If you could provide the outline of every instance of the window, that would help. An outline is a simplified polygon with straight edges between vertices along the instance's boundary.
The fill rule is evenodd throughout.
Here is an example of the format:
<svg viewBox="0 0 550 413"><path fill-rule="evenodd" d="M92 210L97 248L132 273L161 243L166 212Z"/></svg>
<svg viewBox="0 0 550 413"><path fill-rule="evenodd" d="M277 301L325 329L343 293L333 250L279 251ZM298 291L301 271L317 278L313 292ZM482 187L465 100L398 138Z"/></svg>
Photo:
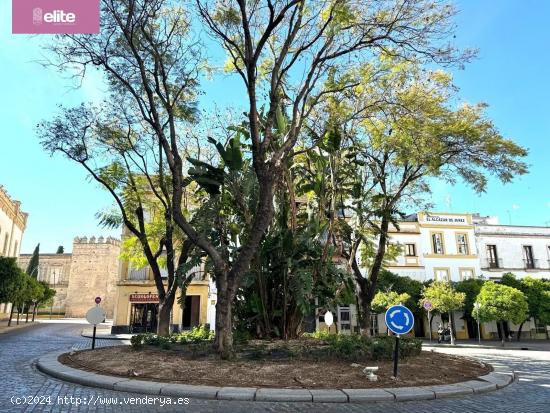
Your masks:
<svg viewBox="0 0 550 413"><path fill-rule="evenodd" d="M462 268L458 271L460 272L460 281L470 279L475 277L475 273L473 268Z"/></svg>
<svg viewBox="0 0 550 413"><path fill-rule="evenodd" d="M456 235L457 247L457 253L461 255L467 255L469 254L469 250L467 234L463 233L457 233Z"/></svg>
<svg viewBox="0 0 550 413"><path fill-rule="evenodd" d="M347 306L341 306L343 307L339 307L340 329L342 331L351 331L351 317L350 308Z"/></svg>
<svg viewBox="0 0 550 413"><path fill-rule="evenodd" d="M499 268L498 258L496 245L487 245L486 248L488 264L489 268Z"/></svg>
<svg viewBox="0 0 550 413"><path fill-rule="evenodd" d="M450 281L450 277L449 270L448 268L434 268L434 276L436 281Z"/></svg>
<svg viewBox="0 0 550 413"><path fill-rule="evenodd" d="M432 241L433 253L436 254L444 254L443 235L442 233L433 233L432 236Z"/></svg>
<svg viewBox="0 0 550 413"><path fill-rule="evenodd" d="M542 334L546 333L547 328L546 325L539 320L537 319L535 319L535 325L536 333L538 334Z"/></svg>
<svg viewBox="0 0 550 413"><path fill-rule="evenodd" d="M405 244L405 254L406 256L415 257L416 255L416 245L413 243L409 243Z"/></svg>
<svg viewBox="0 0 550 413"><path fill-rule="evenodd" d="M523 249L525 268L530 269L536 268L535 267L535 262L534 260L532 246L528 245L523 245Z"/></svg>
<svg viewBox="0 0 550 413"><path fill-rule="evenodd" d="M378 315L379 314L371 314L370 319L371 323L370 324L370 332L372 337L373 337L379 334Z"/></svg>
<svg viewBox="0 0 550 413"><path fill-rule="evenodd" d="M9 235L6 233L4 242L3 251L3 255L6 256L7 256L8 252L9 239Z"/></svg>

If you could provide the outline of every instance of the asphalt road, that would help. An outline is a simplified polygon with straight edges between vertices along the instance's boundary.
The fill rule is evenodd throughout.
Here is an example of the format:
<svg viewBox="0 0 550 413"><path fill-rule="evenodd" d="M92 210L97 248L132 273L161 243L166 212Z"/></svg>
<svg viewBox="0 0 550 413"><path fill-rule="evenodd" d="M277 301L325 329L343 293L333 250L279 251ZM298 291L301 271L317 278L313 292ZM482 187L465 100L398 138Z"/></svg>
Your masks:
<svg viewBox="0 0 550 413"><path fill-rule="evenodd" d="M0 335L0 370L2 377L0 384L0 412L224 412L316 412L429 413L471 412L518 413L550 413L550 343L537 343L538 351L465 348L445 348L436 350L451 353L478 357L491 363L504 365L520 374L519 382L496 392L459 398L415 402L364 404L272 403L200 400L180 400L162 397L156 400L142 395L98 389L63 382L49 377L38 371L34 364L39 355L54 351L87 348L92 340L79 336L84 325L57 323L39 325ZM110 340L99 340L98 346L114 345L120 343Z"/></svg>

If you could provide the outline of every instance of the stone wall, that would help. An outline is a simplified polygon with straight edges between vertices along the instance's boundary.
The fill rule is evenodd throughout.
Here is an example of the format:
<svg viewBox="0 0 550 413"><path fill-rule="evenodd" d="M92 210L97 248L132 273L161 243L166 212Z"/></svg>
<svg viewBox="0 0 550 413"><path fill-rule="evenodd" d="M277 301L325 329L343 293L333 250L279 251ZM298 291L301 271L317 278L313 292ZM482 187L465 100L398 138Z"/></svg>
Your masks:
<svg viewBox="0 0 550 413"><path fill-rule="evenodd" d="M50 288L56 290L56 295L54 296L53 305L45 309L41 309L40 312L46 312L51 310L54 313L64 313L65 309L67 292L71 272L72 254L40 254L39 263L38 280L47 282ZM33 254L21 254L18 260L19 267L25 271Z"/></svg>
<svg viewBox="0 0 550 413"><path fill-rule="evenodd" d="M107 314L107 318L113 318L118 277L120 246L119 241L110 237L105 239L101 237L97 238L78 237L74 239L71 264L71 270L65 307L66 311L66 317L84 317L86 313L94 304L95 297L100 296L102 300L101 305Z"/></svg>

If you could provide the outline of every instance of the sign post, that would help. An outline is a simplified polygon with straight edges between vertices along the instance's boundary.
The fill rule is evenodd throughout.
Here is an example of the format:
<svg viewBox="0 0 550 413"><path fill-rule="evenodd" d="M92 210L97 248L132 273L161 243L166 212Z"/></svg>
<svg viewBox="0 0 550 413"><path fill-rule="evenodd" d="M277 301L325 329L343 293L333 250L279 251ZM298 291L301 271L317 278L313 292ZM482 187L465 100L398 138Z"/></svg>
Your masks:
<svg viewBox="0 0 550 413"><path fill-rule="evenodd" d="M96 326L105 320L106 316L105 312L99 305L101 301L101 297L96 297L95 300L96 306L89 309L86 315L87 321L91 324L93 324L92 347L90 348L95 349L96 331Z"/></svg>
<svg viewBox="0 0 550 413"><path fill-rule="evenodd" d="M475 301L473 305L476 312L477 330L478 340L478 344L481 344L480 331L480 322L479 313L481 305L480 303L476 302Z"/></svg>
<svg viewBox="0 0 550 413"><path fill-rule="evenodd" d="M432 308L433 310L433 305L431 301L425 301L423 305L424 308L427 312L428 322L429 336L430 344L432 341L432 333L430 321L430 315Z"/></svg>
<svg viewBox="0 0 550 413"><path fill-rule="evenodd" d="M398 372L399 347L400 343L400 335L408 333L414 327L414 317L410 309L402 305L394 305L387 310L385 316L385 322L388 329L396 335L396 339L394 351L393 377L397 378Z"/></svg>

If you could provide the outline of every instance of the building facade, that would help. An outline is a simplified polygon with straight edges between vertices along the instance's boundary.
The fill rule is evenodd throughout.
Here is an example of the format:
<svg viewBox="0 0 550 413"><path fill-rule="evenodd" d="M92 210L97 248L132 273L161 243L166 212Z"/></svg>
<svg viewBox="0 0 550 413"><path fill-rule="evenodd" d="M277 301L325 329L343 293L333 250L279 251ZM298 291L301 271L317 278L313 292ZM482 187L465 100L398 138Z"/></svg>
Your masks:
<svg viewBox="0 0 550 413"><path fill-rule="evenodd" d="M119 277L117 284L116 304L112 330L113 334L128 333L156 332L159 299L152 271L149 267L141 268L132 268L128 262L121 262ZM204 268L198 266L190 271L194 277L187 289L183 307L180 303L181 299L181 289L178 290L171 314L171 331L178 331L187 330L200 325L209 325L213 329L214 323L212 308L215 304L215 290L209 278L204 272Z"/></svg>
<svg viewBox="0 0 550 413"><path fill-rule="evenodd" d="M28 214L22 211L20 202L12 199L4 188L0 185L0 256L7 257L18 257L22 241L23 236L27 223ZM7 303L0 303L0 314L6 314L10 312L11 308L11 304Z"/></svg>
<svg viewBox="0 0 550 413"><path fill-rule="evenodd" d="M550 227L500 225L496 217L482 217L478 214L419 212L401 221L398 226L390 228L390 242L400 246L401 253L394 259L387 262L386 267L391 272L423 282L431 280L456 282L471 278L481 277L487 280L500 280L503 274L511 272L519 278L527 276L550 279ZM355 305L337 307L332 331L358 331L357 311ZM463 339L477 337L477 324L463 319L463 313L458 311L453 314L456 337ZM541 325L532 319L523 324L522 336L528 338L546 338L548 334L548 326ZM500 335L498 323L482 323L481 334L484 339L496 338ZM383 314L373 315L371 322L371 333L376 334L385 334L387 330L384 323ZM428 337L429 333L428 319L416 319L415 334ZM505 335L516 333L520 327L509 322L505 324ZM432 335L436 334L437 327L442 321L440 317L435 317L432 322ZM317 318L316 329L326 329L322 316Z"/></svg>
<svg viewBox="0 0 550 413"><path fill-rule="evenodd" d="M67 317L83 318L91 306L95 305L94 300L98 296L102 298L101 304L109 319L113 317L116 300L116 287L118 279L119 269L120 241L114 238L76 237L73 242L72 254L40 254L38 280L47 282L56 292L50 312L57 314L63 314ZM33 254L22 254L19 258L19 266L25 270Z"/></svg>
<svg viewBox="0 0 550 413"><path fill-rule="evenodd" d="M530 276L536 278L545 278L550 279L550 227L504 225L498 224L498 218L474 216L477 248L479 252L481 268L485 276L490 279L500 279L503 274L511 272L519 277Z"/></svg>

